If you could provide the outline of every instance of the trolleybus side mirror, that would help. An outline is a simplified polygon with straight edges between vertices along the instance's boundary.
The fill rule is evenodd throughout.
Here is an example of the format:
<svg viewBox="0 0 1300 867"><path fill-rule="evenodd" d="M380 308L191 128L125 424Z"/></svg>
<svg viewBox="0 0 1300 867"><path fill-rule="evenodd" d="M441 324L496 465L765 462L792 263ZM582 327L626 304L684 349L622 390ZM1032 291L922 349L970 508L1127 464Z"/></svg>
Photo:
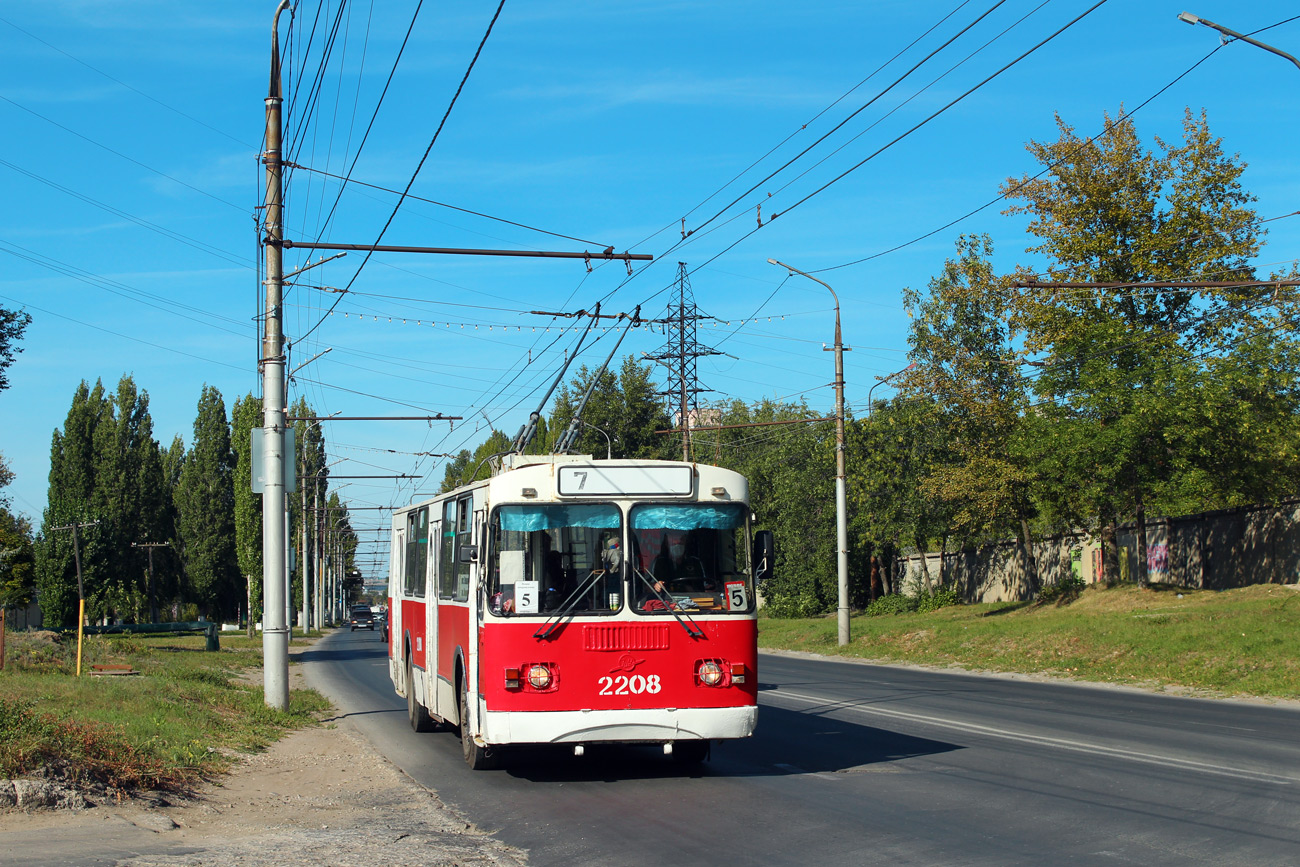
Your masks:
<svg viewBox="0 0 1300 867"><path fill-rule="evenodd" d="M769 530L759 530L754 534L753 549L753 561L755 565L755 580L760 586L765 582L771 580L774 575L775 559L775 544L773 532Z"/></svg>
<svg viewBox="0 0 1300 867"><path fill-rule="evenodd" d="M478 553L476 545L461 545L459 548L458 558L460 563L469 563L476 562Z"/></svg>

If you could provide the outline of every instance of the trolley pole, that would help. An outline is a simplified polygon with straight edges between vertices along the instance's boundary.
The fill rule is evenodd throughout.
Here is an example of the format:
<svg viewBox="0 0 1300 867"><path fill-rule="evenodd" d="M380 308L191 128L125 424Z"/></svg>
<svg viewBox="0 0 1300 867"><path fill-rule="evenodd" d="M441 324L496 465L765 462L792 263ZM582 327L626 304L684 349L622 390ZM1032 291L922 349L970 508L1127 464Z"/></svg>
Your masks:
<svg viewBox="0 0 1300 867"><path fill-rule="evenodd" d="M274 14L269 92L266 99L265 152L262 159L266 167L265 210L265 291L264 330L259 361L263 380L263 466L265 474L263 497L263 621L264 697L266 705L286 712L289 706L287 629L286 625L285 484L284 447L286 418L285 371L282 323L283 263L281 242L283 238L282 117L282 97L277 24L282 11L292 8L289 0L281 0Z"/></svg>

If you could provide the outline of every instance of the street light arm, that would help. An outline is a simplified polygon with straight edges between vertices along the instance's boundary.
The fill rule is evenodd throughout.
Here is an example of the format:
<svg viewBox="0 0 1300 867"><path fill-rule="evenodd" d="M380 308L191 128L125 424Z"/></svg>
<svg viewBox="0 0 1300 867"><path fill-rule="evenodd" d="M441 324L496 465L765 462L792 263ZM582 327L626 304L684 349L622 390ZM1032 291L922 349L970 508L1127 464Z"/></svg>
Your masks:
<svg viewBox="0 0 1300 867"><path fill-rule="evenodd" d="M797 273L822 285L830 291L834 299L837 312L839 308L838 298L832 287L823 281L805 272L781 262L772 258L767 258L768 263L782 267L793 273Z"/></svg>
<svg viewBox="0 0 1300 867"><path fill-rule="evenodd" d="M1300 69L1300 60L1286 52L1219 24L1186 12L1180 12L1177 18L1191 25L1201 24L1208 27L1228 37L1246 42L1288 60Z"/></svg>

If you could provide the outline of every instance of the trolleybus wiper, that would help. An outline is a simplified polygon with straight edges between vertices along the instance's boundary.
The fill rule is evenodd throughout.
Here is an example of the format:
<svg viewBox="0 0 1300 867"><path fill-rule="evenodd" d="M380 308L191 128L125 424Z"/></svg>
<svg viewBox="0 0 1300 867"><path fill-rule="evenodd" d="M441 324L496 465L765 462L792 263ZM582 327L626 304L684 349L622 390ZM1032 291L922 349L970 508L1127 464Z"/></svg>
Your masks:
<svg viewBox="0 0 1300 867"><path fill-rule="evenodd" d="M547 640L560 626L562 621L573 609L586 591L594 584L597 579L605 574L607 570L593 570L564 601L556 612L548 618L546 622L534 633L534 637L540 640Z"/></svg>
<svg viewBox="0 0 1300 867"><path fill-rule="evenodd" d="M654 580L643 572L633 566L633 571L637 576L664 606L667 611L677 620L692 638L704 638L705 634L687 614L685 619L677 613L676 603L666 591L661 592L654 589Z"/></svg>

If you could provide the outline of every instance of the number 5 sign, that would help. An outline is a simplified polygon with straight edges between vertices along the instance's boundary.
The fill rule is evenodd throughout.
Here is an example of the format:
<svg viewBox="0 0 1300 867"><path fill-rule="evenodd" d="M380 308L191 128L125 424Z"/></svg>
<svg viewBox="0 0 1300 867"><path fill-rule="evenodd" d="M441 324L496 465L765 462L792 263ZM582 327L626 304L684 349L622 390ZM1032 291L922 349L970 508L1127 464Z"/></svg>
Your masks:
<svg viewBox="0 0 1300 867"><path fill-rule="evenodd" d="M748 594L745 582L741 581L732 581L725 584L725 601L726 607L730 610L747 610L749 606Z"/></svg>
<svg viewBox="0 0 1300 867"><path fill-rule="evenodd" d="M515 610L522 614L538 614L539 592L539 581L518 581L515 586L515 599L516 603Z"/></svg>

